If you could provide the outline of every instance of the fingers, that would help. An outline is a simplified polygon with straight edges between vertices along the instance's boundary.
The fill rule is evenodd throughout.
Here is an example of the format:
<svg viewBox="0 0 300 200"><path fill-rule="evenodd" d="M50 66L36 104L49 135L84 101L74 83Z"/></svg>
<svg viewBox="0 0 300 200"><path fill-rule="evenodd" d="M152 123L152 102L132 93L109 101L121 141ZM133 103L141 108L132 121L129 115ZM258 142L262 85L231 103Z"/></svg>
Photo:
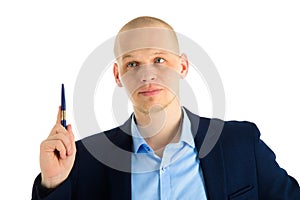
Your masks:
<svg viewBox="0 0 300 200"><path fill-rule="evenodd" d="M69 137L67 135L63 134L59 133L61 134L57 134L49 136L47 140L53 142L51 141L55 141L60 144L63 144L64 148L65 155L67 155L67 156L72 154L72 149L73 145L72 144L73 140ZM58 149L56 150L60 151L60 149Z"/></svg>
<svg viewBox="0 0 300 200"><path fill-rule="evenodd" d="M72 129L71 125L69 124L66 129L60 124L56 124L51 131L51 132L48 137L43 143L42 141L41 148L45 151L49 152L52 151L53 153L58 150L60 158L65 159L67 155L68 156L72 155L76 150L74 135Z"/></svg>
<svg viewBox="0 0 300 200"><path fill-rule="evenodd" d="M61 118L62 116L61 107L60 105L58 110L56 123L52 130L51 129L50 135L54 135L58 133L58 132L62 132L66 134L69 134L74 141L74 135L72 131L72 126L69 124L66 129L61 125Z"/></svg>
<svg viewBox="0 0 300 200"><path fill-rule="evenodd" d="M50 134L51 135L57 134L57 132L63 132L67 133L66 129L61 125L62 115L61 106L59 106L57 114L57 117L55 125L51 131Z"/></svg>
<svg viewBox="0 0 300 200"><path fill-rule="evenodd" d="M59 157L62 159L66 159L67 155L66 149L65 146L62 141L58 140L49 140L47 139L41 143L41 149L42 153L44 151L50 153L56 154L56 150L59 154Z"/></svg>
<svg viewBox="0 0 300 200"><path fill-rule="evenodd" d="M67 130L60 124L55 124L55 125L52 129L49 135L49 136L54 135L60 133L64 133L62 134L68 135L69 134Z"/></svg>
<svg viewBox="0 0 300 200"><path fill-rule="evenodd" d="M75 140L75 138L73 133L71 124L67 125L67 131L72 139L73 139L74 142Z"/></svg>
<svg viewBox="0 0 300 200"><path fill-rule="evenodd" d="M62 114L61 110L61 106L59 106L58 113L57 112L57 117L56 124L61 124Z"/></svg>
<svg viewBox="0 0 300 200"><path fill-rule="evenodd" d="M60 124L56 124L51 131L50 135L49 136L49 137L54 135L62 133L63 134L70 138L71 141L75 142L74 134L73 133L71 124L67 125L67 129L66 129Z"/></svg>
<svg viewBox="0 0 300 200"><path fill-rule="evenodd" d="M62 117L61 111L61 107L59 107L57 115L57 118L55 126L52 129L47 139L41 143L41 150L46 153L47 152L51 152L55 154L61 158L61 159L65 159L66 157L71 155L76 152L76 148L74 136L72 129L72 127L69 123L66 130L61 124L61 115Z"/></svg>

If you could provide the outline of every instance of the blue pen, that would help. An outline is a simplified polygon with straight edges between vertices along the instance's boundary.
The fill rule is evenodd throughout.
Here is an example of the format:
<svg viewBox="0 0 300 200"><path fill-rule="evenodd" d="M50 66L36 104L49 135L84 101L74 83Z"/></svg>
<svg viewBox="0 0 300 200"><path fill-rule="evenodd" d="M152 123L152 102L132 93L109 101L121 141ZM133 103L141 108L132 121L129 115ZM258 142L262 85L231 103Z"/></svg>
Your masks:
<svg viewBox="0 0 300 200"><path fill-rule="evenodd" d="M61 122L62 126L65 126L63 127L67 128L66 121L66 108L65 95L64 84L62 84L61 93L61 106L62 118Z"/></svg>

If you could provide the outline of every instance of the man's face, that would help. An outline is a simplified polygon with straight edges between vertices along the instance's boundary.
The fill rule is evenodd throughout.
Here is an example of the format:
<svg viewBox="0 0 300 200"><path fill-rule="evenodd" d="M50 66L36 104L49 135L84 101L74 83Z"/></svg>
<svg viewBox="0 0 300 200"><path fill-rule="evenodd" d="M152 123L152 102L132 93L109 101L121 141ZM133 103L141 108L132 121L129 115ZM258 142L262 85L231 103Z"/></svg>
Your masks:
<svg viewBox="0 0 300 200"><path fill-rule="evenodd" d="M166 108L173 100L179 100L179 80L187 75L188 63L184 54L180 56L165 50L150 48L146 48L129 52L119 57L114 67L114 73L116 81L120 85L124 86L133 104L134 108L144 113L149 113L151 109L156 110L156 109L160 110Z"/></svg>

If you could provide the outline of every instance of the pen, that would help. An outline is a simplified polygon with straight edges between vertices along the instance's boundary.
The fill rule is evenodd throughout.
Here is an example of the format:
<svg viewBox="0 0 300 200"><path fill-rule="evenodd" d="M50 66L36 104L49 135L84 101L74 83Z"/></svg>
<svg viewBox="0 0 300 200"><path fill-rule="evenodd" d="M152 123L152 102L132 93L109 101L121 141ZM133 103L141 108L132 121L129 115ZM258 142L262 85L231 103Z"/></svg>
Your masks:
<svg viewBox="0 0 300 200"><path fill-rule="evenodd" d="M62 84L61 93L61 113L62 111L61 115L62 113L61 125L65 127L63 128L67 128L66 123L66 108L65 95L64 84Z"/></svg>

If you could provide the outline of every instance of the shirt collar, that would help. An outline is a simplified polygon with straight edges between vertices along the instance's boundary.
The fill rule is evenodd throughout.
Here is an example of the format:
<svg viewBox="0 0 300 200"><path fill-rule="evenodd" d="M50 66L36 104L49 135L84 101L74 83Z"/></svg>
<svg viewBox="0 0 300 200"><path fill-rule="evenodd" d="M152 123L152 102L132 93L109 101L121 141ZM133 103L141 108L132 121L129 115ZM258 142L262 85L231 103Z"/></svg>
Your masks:
<svg viewBox="0 0 300 200"><path fill-rule="evenodd" d="M134 119L134 113L131 118L131 129L133 141L133 151L134 153L151 152L152 150L142 136L141 136ZM191 147L194 148L195 146L193 135L191 131L191 123L188 117L184 108L182 108L183 116L182 126L181 130L179 143L182 142L186 143L187 144Z"/></svg>

